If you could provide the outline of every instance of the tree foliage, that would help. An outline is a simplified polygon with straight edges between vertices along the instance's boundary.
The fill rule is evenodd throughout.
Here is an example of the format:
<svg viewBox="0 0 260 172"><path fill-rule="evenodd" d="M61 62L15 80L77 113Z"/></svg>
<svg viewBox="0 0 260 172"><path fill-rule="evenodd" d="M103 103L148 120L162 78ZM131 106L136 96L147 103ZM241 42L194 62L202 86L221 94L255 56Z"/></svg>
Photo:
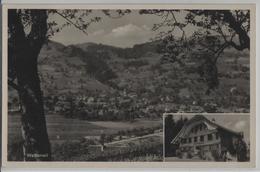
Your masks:
<svg viewBox="0 0 260 172"><path fill-rule="evenodd" d="M199 74L204 77L208 85L208 89L206 92L207 95L212 90L218 87L219 83L218 79L217 60L223 53L225 49L231 47L239 51L246 49L250 49L250 10L167 10L161 10L153 9L149 10L143 9L145 10L140 10L140 14L150 14L158 16L162 19L161 22L154 24L153 29L155 31L160 31L155 39L162 40L162 43L159 48L160 53L164 53L162 60L164 62L179 63L184 66L185 60L189 55L196 59L202 58L202 62L198 69Z"/></svg>
<svg viewBox="0 0 260 172"><path fill-rule="evenodd" d="M178 145L174 145L171 143L172 141L177 135L180 131L184 125L188 120L187 118L181 118L175 121L173 115L168 115L164 118L165 126L164 130L165 136L165 142L164 140L165 146L165 156L171 156L176 155L176 150L178 147Z"/></svg>

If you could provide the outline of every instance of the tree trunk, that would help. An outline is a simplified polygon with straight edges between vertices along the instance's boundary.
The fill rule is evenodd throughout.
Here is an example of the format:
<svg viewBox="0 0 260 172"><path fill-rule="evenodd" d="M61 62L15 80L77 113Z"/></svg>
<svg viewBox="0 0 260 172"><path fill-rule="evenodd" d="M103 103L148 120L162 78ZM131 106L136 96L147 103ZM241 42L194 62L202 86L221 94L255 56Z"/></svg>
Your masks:
<svg viewBox="0 0 260 172"><path fill-rule="evenodd" d="M13 53L9 53L9 58L13 58L14 63L12 67L16 74L18 89L18 93L21 100L22 110L22 118L21 120L22 124L21 128L24 141L23 147L24 157L24 161L47 161L51 160L51 151L47 131L44 110L43 100L38 73L37 60L40 50L45 40L46 33L47 29L47 15L45 10L31 10L32 22L31 33L27 36L25 36L24 29L23 25L21 21L21 12L18 10L9 10L8 13L9 20L8 26L10 34L8 45L9 45L8 50Z"/></svg>
<svg viewBox="0 0 260 172"><path fill-rule="evenodd" d="M24 141L24 146L23 144L24 152L24 158L26 161L39 160L51 160L51 154L50 145L47 133L45 117L44 113L42 93L41 94L40 84L37 71L31 70L31 66L29 62L27 64L23 64L19 65L21 71L19 71L17 76L18 84L22 89L19 93L23 109L21 122L22 120L22 134Z"/></svg>

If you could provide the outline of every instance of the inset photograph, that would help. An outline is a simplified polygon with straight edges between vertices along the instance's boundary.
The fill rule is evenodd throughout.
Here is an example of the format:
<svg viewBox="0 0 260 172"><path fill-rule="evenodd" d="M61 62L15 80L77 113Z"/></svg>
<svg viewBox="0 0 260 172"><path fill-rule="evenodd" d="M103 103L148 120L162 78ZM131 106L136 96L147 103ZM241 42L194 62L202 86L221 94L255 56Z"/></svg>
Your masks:
<svg viewBox="0 0 260 172"><path fill-rule="evenodd" d="M192 115L172 114L164 115L164 130L165 134L164 151L164 161L170 162L187 161L195 162L202 161L220 161L224 162L228 161L233 162L243 162L250 161L250 120L249 115L240 115L210 114L204 115L200 114Z"/></svg>

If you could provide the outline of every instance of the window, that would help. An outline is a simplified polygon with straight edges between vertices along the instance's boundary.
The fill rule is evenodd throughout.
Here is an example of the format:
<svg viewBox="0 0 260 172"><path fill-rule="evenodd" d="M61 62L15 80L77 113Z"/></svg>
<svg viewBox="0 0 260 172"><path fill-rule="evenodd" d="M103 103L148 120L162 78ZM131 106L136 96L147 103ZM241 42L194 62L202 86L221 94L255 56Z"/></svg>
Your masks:
<svg viewBox="0 0 260 172"><path fill-rule="evenodd" d="M197 137L194 137L194 142L197 142Z"/></svg>
<svg viewBox="0 0 260 172"><path fill-rule="evenodd" d="M189 137L189 143L193 142L192 141L191 137L190 139Z"/></svg>
<svg viewBox="0 0 260 172"><path fill-rule="evenodd" d="M196 126L191 129L191 133L197 133L199 130L199 126Z"/></svg>
<svg viewBox="0 0 260 172"><path fill-rule="evenodd" d="M202 136L204 135L200 136L200 141L203 142L204 140L204 136Z"/></svg>
<svg viewBox="0 0 260 172"><path fill-rule="evenodd" d="M208 134L208 139L209 141L213 140L212 134Z"/></svg>
<svg viewBox="0 0 260 172"><path fill-rule="evenodd" d="M219 138L219 133L216 133L216 140L220 139Z"/></svg>
<svg viewBox="0 0 260 172"><path fill-rule="evenodd" d="M182 140L182 143L186 143L187 141L184 137Z"/></svg>
<svg viewBox="0 0 260 172"><path fill-rule="evenodd" d="M217 149L217 145L211 145L210 147L209 145L209 150L212 151L218 150Z"/></svg>

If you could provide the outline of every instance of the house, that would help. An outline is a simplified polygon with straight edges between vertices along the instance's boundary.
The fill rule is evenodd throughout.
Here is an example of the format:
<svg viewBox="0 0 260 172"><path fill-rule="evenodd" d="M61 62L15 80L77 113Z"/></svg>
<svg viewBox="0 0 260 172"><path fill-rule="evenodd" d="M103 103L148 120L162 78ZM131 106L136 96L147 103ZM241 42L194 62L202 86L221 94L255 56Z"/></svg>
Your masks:
<svg viewBox="0 0 260 172"><path fill-rule="evenodd" d="M175 144L182 157L187 155L194 156L198 155L206 159L211 158L217 155L221 156L227 152L231 154L235 154L236 150L236 145L243 137L243 133L233 131L220 125L216 123L214 119L210 120L205 117L201 115L196 115L185 123L181 130L171 142L171 144Z"/></svg>

